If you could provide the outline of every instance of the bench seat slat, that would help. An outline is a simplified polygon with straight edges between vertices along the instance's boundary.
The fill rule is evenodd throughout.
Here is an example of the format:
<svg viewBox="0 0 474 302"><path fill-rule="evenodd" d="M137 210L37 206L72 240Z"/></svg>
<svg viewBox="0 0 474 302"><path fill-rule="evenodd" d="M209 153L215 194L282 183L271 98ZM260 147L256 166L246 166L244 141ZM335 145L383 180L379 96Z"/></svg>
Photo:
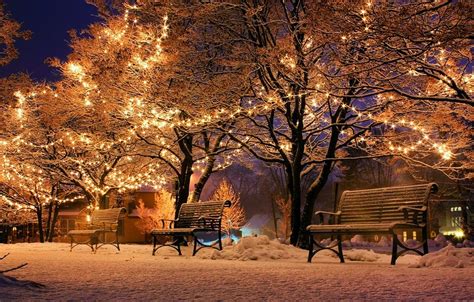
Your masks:
<svg viewBox="0 0 474 302"><path fill-rule="evenodd" d="M374 231L389 232L393 227L408 228L415 228L419 227L418 225L407 223L404 221L397 221L399 222L383 223L371 223L349 224L327 225L312 225L308 226L307 230L313 232L322 232L333 231L340 232L338 231L345 232L355 232Z"/></svg>

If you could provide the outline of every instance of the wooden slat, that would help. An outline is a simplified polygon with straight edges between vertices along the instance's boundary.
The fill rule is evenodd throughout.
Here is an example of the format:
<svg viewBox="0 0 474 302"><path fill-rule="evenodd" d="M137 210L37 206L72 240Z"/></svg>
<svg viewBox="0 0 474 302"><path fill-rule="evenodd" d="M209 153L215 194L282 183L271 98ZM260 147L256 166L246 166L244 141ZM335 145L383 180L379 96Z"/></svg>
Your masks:
<svg viewBox="0 0 474 302"><path fill-rule="evenodd" d="M419 207L427 205L429 193L436 190L436 185L432 183L419 185L381 188L364 190L345 191L341 197L338 209L341 210L340 223L344 224L353 223L387 223L399 221L404 219L403 212L398 210L400 206Z"/></svg>
<svg viewBox="0 0 474 302"><path fill-rule="evenodd" d="M92 213L91 220L91 225L96 226L100 226L104 224L112 224L117 223L121 213L124 211L124 208L113 208L109 209L106 209L96 210Z"/></svg>
<svg viewBox="0 0 474 302"><path fill-rule="evenodd" d="M178 220L175 226L177 228L194 228L199 227L203 224L200 220L201 217L214 218L218 219L221 218L224 205L225 202L217 201L209 201L211 202L190 203L186 203L181 206L178 216Z"/></svg>

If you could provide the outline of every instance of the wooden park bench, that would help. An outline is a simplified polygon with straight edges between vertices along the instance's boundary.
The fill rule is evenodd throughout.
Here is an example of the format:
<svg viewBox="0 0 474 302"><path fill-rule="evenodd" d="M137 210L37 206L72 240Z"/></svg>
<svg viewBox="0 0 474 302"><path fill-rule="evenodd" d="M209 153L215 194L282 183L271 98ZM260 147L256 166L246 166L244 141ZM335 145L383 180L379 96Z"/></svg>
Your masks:
<svg viewBox="0 0 474 302"><path fill-rule="evenodd" d="M162 228L153 230L151 234L153 238L153 256L159 248L167 246L171 247L177 250L180 256L182 255L180 246L187 242L185 237L192 236L194 240L193 257L202 247L211 247L222 251L222 231L221 227L222 215L224 207L230 207L231 201L208 201L210 202L187 203L181 205L177 220L170 220L162 219ZM198 239L198 234L208 234L217 235L217 240L211 244L205 244L202 240ZM158 238L164 236L174 236L171 242L163 244L158 244ZM213 246L218 243L218 247Z"/></svg>
<svg viewBox="0 0 474 302"><path fill-rule="evenodd" d="M107 209L96 210L92 212L90 223L86 224L84 229L72 230L68 232L71 242L70 251L76 246L81 244L88 245L95 252L100 247L106 244L109 244L114 246L120 251L118 236L118 221L121 215L126 212L125 208L113 208ZM115 234L113 241L107 241L106 234Z"/></svg>
<svg viewBox="0 0 474 302"><path fill-rule="evenodd" d="M307 231L309 235L309 248L308 263L318 251L327 249L333 251L339 258L341 263L344 262L341 236L346 235L361 235L390 234L393 238L391 265L395 265L397 258L408 251L412 251L422 255L428 253L428 237L427 224L430 193L437 193L437 186L434 182L426 184L348 191L343 192L338 205L338 209L336 213L321 211L315 212L319 217L321 224L315 224L307 226ZM396 233L399 230L421 230L422 239L419 245L410 247L400 241ZM323 244L314 238L315 235L328 235L335 236L337 240L327 245ZM333 224L324 224L331 221L331 217ZM418 250L423 247L423 252ZM397 251L399 245L401 250Z"/></svg>

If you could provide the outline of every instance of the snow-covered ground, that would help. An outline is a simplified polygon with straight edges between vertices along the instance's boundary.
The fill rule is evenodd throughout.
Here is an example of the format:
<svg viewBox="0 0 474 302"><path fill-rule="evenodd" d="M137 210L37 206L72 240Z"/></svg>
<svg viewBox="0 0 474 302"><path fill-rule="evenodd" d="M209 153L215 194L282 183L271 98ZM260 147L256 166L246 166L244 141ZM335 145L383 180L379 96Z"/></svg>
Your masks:
<svg viewBox="0 0 474 302"><path fill-rule="evenodd" d="M29 280L43 284L44 288L35 288L9 282L2 282L0 274L0 301L19 300L159 300L163 301L186 300L270 301L330 300L474 300L474 249L455 249L448 247L427 258L411 255L400 257L396 266L390 266L390 255L360 250L346 251L346 263L341 265L331 253L326 252L316 255L311 263L306 262L307 252L263 238L249 238L233 246L228 246L221 252L206 249L199 252L196 257L191 257L191 248L185 248L184 256L179 256L169 248L160 249L155 257L151 256L151 245L122 245L122 251L118 252L111 247L103 247L94 255L87 247L79 246L69 253L69 245L60 243L38 244L40 243L0 245L0 256L9 252L9 256L0 263L0 270L27 262L28 266L7 274L20 280Z"/></svg>

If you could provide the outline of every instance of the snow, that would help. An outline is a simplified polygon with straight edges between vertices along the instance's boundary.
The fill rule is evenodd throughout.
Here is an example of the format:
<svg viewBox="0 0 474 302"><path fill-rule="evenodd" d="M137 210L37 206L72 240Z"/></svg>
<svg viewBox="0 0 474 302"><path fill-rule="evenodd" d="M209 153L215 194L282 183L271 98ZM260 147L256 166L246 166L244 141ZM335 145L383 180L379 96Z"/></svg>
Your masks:
<svg viewBox="0 0 474 302"><path fill-rule="evenodd" d="M283 244L277 239L271 240L266 235L251 237L244 237L236 245L226 245L222 251L214 250L204 250L197 254L197 258L217 260L219 259L248 261L249 260L267 260L290 259L306 259L308 252L290 245ZM374 262L384 256L375 253L373 250L348 250L344 252L345 259L351 261L361 261ZM337 258L335 254L329 251L320 251L316 257L331 261L333 261L329 258ZM332 240L326 239L323 244L330 244Z"/></svg>
<svg viewBox="0 0 474 302"><path fill-rule="evenodd" d="M303 259L307 255L307 251L293 247L293 246L280 243L277 239L270 240L268 236L262 235L263 236L251 237L245 237L239 240L238 244L225 246L222 251L214 250L204 250L196 255L203 259L213 259L240 260L244 261L251 260L269 260L297 258Z"/></svg>
<svg viewBox="0 0 474 302"><path fill-rule="evenodd" d="M32 281L43 284L44 288L24 287L16 283L0 282L0 301L20 300L112 300L123 301L127 300L262 301L329 300L454 300L474 298L471 288L474 265L467 265L463 268L424 266L419 269L409 268L422 260L421 256L409 255L400 257L396 266L390 266L390 254L379 254L372 251L346 250L347 263L341 264L333 253L326 251L317 254L311 263L306 262L307 252L263 237L248 238L218 253L210 249L201 250L196 257L191 257L192 247L184 247L184 256L178 256L175 251L169 248L160 249L156 256L151 256L151 245L121 245L121 253L110 246L104 246L94 255L86 246L78 246L71 253L67 244L60 243L0 244L0 254L10 253L8 258L0 262L0 270L28 262L28 266L6 274L21 281ZM466 252L461 251L456 257Z"/></svg>
<svg viewBox="0 0 474 302"><path fill-rule="evenodd" d="M474 267L474 248L457 248L452 245L449 245L444 248L438 251L431 253L427 254L420 258L416 264L412 265L412 267L446 267L463 268L469 266Z"/></svg>
<svg viewBox="0 0 474 302"><path fill-rule="evenodd" d="M12 287L31 288L40 288L44 287L44 285L30 281L24 280L19 280L16 278L7 275L1 274L0 275L0 293L2 292L2 288Z"/></svg>
<svg viewBox="0 0 474 302"><path fill-rule="evenodd" d="M381 258L381 254L377 254L372 250L349 250L343 252L345 260L356 261L361 261L374 262Z"/></svg>

